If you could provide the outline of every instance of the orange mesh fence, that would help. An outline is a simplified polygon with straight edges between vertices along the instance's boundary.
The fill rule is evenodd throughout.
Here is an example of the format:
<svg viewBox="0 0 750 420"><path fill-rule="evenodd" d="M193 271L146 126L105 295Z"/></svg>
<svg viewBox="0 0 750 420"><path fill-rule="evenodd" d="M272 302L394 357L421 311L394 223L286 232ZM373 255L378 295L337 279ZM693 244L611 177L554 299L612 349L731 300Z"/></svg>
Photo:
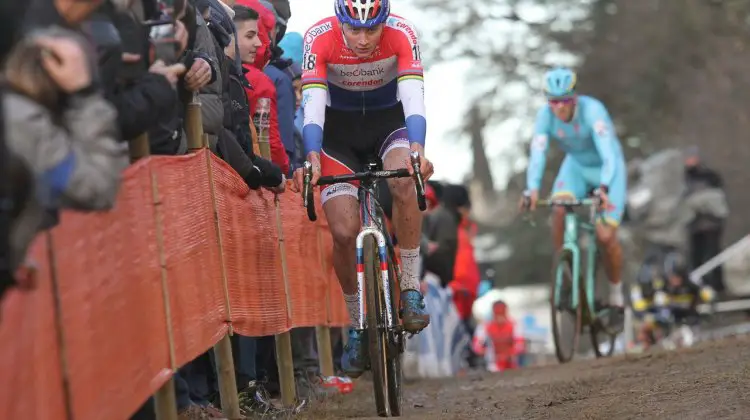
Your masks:
<svg viewBox="0 0 750 420"><path fill-rule="evenodd" d="M66 419L66 404L75 420L125 420L170 377L172 370L211 348L231 326L238 334L260 336L280 333L293 327L319 325L344 326L349 320L331 262L331 239L321 210L319 223L310 223L297 195L289 193L278 196L284 242L279 242L275 196L267 191L251 191L227 165L205 150L189 156L147 158L126 170L116 206L111 212L92 214L66 212L50 235L52 247L49 251L41 234L30 254L40 265L35 291L9 293L2 303L0 326L0 390L0 418ZM280 247L284 247L289 296L285 286ZM58 290L59 312L55 312L54 283Z"/></svg>
<svg viewBox="0 0 750 420"><path fill-rule="evenodd" d="M176 363L179 367L194 359L219 340L226 332L228 312L225 302L220 256L205 152L192 155L177 157L159 157L152 160L151 166L158 192L156 212L163 236L163 244Z"/></svg>
<svg viewBox="0 0 750 420"><path fill-rule="evenodd" d="M250 191L246 186L226 164L211 155L213 175L228 283L231 314L233 328L237 333L248 336L263 336L275 334L289 329L285 291L282 274L278 238L275 219L274 195L267 192Z"/></svg>
<svg viewBox="0 0 750 420"><path fill-rule="evenodd" d="M33 293L14 291L9 292L2 301L0 309L0 377L0 419L66 419L65 394L63 387L61 357L55 318L55 303L50 272L46 263L41 265L36 277L37 287ZM48 249L45 242L46 237L39 237L29 254L34 261L39 262L46 260Z"/></svg>
<svg viewBox="0 0 750 420"><path fill-rule="evenodd" d="M132 413L170 377L167 327L157 247L156 227L152 202L150 166L138 164L127 171L115 209L107 213L91 214L63 213L60 226L53 230L54 264L59 291L62 330L73 418L78 419L119 419L125 413Z"/></svg>
<svg viewBox="0 0 750 420"><path fill-rule="evenodd" d="M318 231L316 224L309 221L306 211L302 206L301 196L297 194L285 194L281 197L281 217L284 235L284 247L286 251L286 262L292 313L293 327L312 326L326 324L328 319L326 298L327 292L327 276L321 263L321 254L319 250Z"/></svg>

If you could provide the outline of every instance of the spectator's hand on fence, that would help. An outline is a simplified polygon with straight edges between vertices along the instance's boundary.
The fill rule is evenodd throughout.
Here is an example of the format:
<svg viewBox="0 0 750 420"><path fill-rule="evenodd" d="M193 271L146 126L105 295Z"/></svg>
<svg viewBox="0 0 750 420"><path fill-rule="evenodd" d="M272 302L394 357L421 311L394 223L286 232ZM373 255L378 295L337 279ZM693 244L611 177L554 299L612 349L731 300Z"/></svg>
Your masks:
<svg viewBox="0 0 750 420"><path fill-rule="evenodd" d="M92 81L91 70L84 50L75 39L67 38L39 37L34 41L43 49L42 58L42 64L44 68L60 89L67 93L74 93L83 89L91 85Z"/></svg>
<svg viewBox="0 0 750 420"><path fill-rule="evenodd" d="M276 194L280 194L284 193L286 188L287 180L285 175L282 175L282 181L278 186L270 188L266 188L270 191Z"/></svg>
<svg viewBox="0 0 750 420"><path fill-rule="evenodd" d="M25 290L26 291L35 289L37 284L38 266L35 261L28 259L18 267L14 275L17 287L21 290Z"/></svg>
<svg viewBox="0 0 750 420"><path fill-rule="evenodd" d="M141 55L137 54L130 53L124 52L126 53L122 53L121 58L122 63L127 64L136 64L140 62L142 57Z"/></svg>
<svg viewBox="0 0 750 420"><path fill-rule="evenodd" d="M183 64L175 64L168 66L161 60L158 60L153 63L149 69L149 73L159 74L165 77L170 83L174 88L178 81L180 76L185 73L186 69Z"/></svg>
<svg viewBox="0 0 750 420"><path fill-rule="evenodd" d="M185 76L185 87L189 90L195 92L207 85L211 81L212 71L210 64L200 57L195 60Z"/></svg>

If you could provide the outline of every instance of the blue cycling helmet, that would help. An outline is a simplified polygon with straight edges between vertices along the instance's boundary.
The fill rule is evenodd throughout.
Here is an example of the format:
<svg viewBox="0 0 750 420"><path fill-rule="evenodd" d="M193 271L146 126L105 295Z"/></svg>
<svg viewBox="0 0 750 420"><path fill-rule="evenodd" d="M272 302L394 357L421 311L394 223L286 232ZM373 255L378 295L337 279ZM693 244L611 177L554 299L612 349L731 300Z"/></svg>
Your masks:
<svg viewBox="0 0 750 420"><path fill-rule="evenodd" d="M572 70L565 68L556 68L546 73L544 79L544 90L547 97L555 98L558 97L566 97L574 95L577 81L576 75Z"/></svg>
<svg viewBox="0 0 750 420"><path fill-rule="evenodd" d="M370 28L383 23L387 20L390 14L390 0L335 0L335 12L338 19L342 24L347 24L357 28Z"/></svg>

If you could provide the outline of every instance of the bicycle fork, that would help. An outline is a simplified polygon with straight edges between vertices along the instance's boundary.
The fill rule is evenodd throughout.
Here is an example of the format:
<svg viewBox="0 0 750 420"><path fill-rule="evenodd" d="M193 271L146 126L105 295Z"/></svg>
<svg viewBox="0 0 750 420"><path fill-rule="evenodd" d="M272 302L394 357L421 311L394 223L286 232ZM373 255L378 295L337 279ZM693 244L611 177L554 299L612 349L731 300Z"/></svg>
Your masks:
<svg viewBox="0 0 750 420"><path fill-rule="evenodd" d="M385 299L384 303L385 307L387 326L393 326L393 315L391 309L391 299L390 282L388 268L386 241L382 232L376 228L372 227L366 227L361 230L356 239L356 262L358 289L360 306L359 310L358 329L361 330L365 328L365 300L364 293L366 277L365 278L364 249L364 240L369 236L373 236L377 244L380 267ZM376 308L368 308L372 311Z"/></svg>

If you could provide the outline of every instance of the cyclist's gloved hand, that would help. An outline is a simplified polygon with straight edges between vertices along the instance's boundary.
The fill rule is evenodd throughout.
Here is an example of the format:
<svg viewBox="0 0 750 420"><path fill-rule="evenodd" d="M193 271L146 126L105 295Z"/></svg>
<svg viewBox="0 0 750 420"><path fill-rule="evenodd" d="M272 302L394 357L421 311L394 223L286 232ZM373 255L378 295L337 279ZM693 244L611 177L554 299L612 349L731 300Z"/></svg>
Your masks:
<svg viewBox="0 0 750 420"><path fill-rule="evenodd" d="M609 205L608 191L608 187L605 185L601 185L594 191L594 195L600 199L600 209L604 210L608 209Z"/></svg>

